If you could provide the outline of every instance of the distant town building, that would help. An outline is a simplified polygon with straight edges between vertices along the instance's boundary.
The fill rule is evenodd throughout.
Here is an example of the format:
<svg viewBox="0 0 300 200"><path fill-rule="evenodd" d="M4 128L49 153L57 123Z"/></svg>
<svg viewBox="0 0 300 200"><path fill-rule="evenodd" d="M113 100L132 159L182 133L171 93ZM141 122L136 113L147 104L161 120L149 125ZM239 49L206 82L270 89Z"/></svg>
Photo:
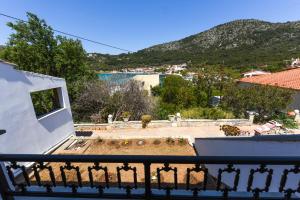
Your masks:
<svg viewBox="0 0 300 200"><path fill-rule="evenodd" d="M258 76L261 75L270 74L270 72L266 72L261 70L253 70L251 71L250 71L243 73L243 76L246 77Z"/></svg>
<svg viewBox="0 0 300 200"><path fill-rule="evenodd" d="M279 72L266 74L258 76L244 77L239 80L239 84L242 86L246 86L258 84L259 85L268 85L276 87L284 88L294 90L295 92L292 102L289 106L288 108L291 109L299 109L300 107L300 68L296 68L292 69Z"/></svg>
<svg viewBox="0 0 300 200"><path fill-rule="evenodd" d="M145 75L143 74L141 75L137 75L133 77L133 80L139 81L142 85L143 89L147 91L150 96L151 94L151 88L159 85L160 83L160 79L159 74L149 74Z"/></svg>
<svg viewBox="0 0 300 200"><path fill-rule="evenodd" d="M298 58L294 59L293 57L292 60L291 66L294 67L300 67L300 59Z"/></svg>
<svg viewBox="0 0 300 200"><path fill-rule="evenodd" d="M169 65L167 68L166 74L170 74L177 73L183 71L187 69L187 64L185 63L181 64L175 65Z"/></svg>

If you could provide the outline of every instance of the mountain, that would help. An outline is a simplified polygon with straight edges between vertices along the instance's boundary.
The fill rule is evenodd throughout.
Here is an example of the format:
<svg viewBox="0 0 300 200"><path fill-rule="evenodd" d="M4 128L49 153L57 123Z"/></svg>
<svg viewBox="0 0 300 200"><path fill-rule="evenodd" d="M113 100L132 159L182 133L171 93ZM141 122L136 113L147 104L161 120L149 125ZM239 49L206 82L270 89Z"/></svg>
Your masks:
<svg viewBox="0 0 300 200"><path fill-rule="evenodd" d="M210 65L222 64L226 66L239 67L253 65L259 65L283 63L285 60L300 56L300 21L281 23L274 23L252 19L237 20L216 26L206 31L175 41L153 46L133 53L116 55L112 56L107 55L95 54L95 60L98 59L97 63L102 66L109 68L114 67L127 67L125 66L135 67L149 65L177 64L184 62L189 62L197 64Z"/></svg>

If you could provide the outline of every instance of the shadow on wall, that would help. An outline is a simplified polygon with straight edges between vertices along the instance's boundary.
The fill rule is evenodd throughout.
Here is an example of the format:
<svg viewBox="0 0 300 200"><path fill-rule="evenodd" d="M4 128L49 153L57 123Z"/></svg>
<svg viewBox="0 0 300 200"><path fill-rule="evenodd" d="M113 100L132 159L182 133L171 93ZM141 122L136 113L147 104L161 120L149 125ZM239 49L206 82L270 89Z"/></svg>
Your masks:
<svg viewBox="0 0 300 200"><path fill-rule="evenodd" d="M66 124L70 122L70 119L72 119L72 115L71 114L66 108L63 108L56 111L54 111L45 116L40 119L38 119L39 123L48 131L51 133L52 132Z"/></svg>
<svg viewBox="0 0 300 200"><path fill-rule="evenodd" d="M3 79L9 82L22 82L29 85L32 85L31 81L22 73L20 71L16 70L12 67L6 67L8 66L3 67L1 66L2 64L0 61L0 79Z"/></svg>

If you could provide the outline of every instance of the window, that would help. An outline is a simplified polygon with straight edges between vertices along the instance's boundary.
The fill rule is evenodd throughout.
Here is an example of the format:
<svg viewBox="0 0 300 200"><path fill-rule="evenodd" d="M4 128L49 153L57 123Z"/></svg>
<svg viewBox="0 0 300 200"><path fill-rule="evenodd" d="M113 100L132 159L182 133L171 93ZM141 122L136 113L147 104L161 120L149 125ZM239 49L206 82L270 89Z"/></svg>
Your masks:
<svg viewBox="0 0 300 200"><path fill-rule="evenodd" d="M33 105L37 118L39 118L46 115L47 114L59 109L63 108L64 106L62 98L62 95L61 88L53 88L55 89L51 89L34 92L31 93L31 97Z"/></svg>

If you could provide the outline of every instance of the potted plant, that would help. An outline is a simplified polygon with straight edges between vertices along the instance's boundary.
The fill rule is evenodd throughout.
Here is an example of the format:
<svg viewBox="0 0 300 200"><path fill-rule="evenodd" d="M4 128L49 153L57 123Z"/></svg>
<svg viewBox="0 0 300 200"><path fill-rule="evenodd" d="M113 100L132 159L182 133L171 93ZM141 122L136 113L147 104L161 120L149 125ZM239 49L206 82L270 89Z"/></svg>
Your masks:
<svg viewBox="0 0 300 200"><path fill-rule="evenodd" d="M142 121L142 128L146 128L149 123L151 122L152 116L150 115L142 115L141 119Z"/></svg>
<svg viewBox="0 0 300 200"><path fill-rule="evenodd" d="M124 111L126 112L123 112L121 116L124 122L128 122L131 115L130 112Z"/></svg>
<svg viewBox="0 0 300 200"><path fill-rule="evenodd" d="M168 115L169 121L174 122L175 120L175 115Z"/></svg>

